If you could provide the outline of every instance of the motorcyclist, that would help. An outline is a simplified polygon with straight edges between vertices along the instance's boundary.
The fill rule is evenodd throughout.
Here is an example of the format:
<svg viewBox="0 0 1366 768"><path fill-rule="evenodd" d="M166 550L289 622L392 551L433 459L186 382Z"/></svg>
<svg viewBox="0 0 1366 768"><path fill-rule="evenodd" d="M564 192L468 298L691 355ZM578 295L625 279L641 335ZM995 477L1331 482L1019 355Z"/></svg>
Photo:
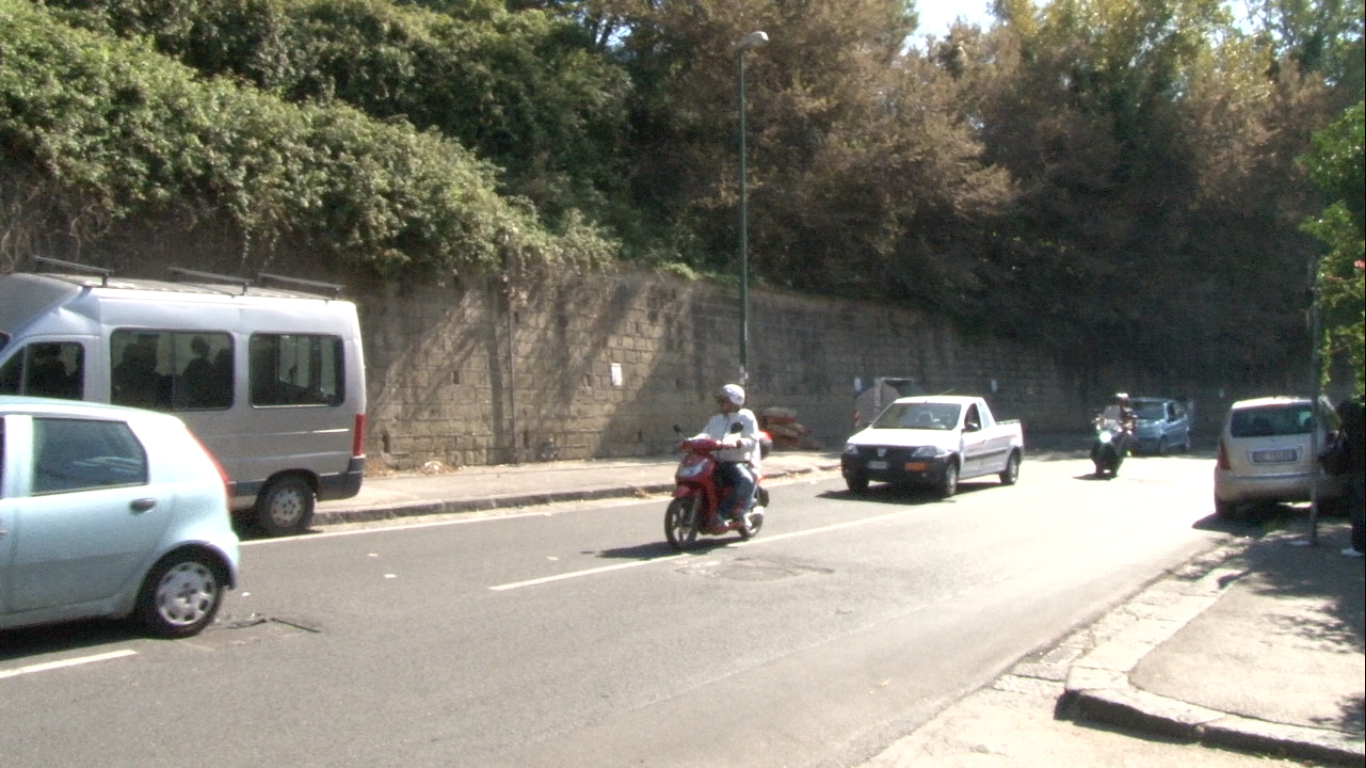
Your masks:
<svg viewBox="0 0 1366 768"><path fill-rule="evenodd" d="M716 452L717 466L716 473L723 481L733 486L734 491L718 511L722 518L736 520L749 509L753 502L761 457L758 421L752 411L743 407L746 397L744 389L737 384L726 384L715 394L719 412L711 417L698 437L704 436L719 440L728 446ZM733 431L737 424L740 430Z"/></svg>
<svg viewBox="0 0 1366 768"><path fill-rule="evenodd" d="M1135 434L1137 425L1137 417L1132 405L1130 397L1127 393L1122 392L1115 394L1116 401L1114 407L1115 418L1122 432L1117 436L1119 441L1118 447L1122 450L1127 449Z"/></svg>

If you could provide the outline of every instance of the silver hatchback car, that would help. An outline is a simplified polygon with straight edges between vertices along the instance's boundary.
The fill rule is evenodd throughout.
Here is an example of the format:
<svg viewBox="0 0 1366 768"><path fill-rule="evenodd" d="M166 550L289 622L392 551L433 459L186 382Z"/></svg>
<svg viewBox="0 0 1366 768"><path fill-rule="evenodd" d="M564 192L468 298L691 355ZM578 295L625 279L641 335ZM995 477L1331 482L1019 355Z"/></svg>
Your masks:
<svg viewBox="0 0 1366 768"><path fill-rule="evenodd" d="M1306 397L1266 397L1235 402L1226 416L1220 436L1214 478L1214 499L1216 515L1231 518L1241 504L1309 501L1313 474L1317 471L1320 499L1329 500L1341 497L1345 490L1343 479L1324 473L1311 446L1312 400ZM1326 444L1327 434L1338 429L1338 418L1327 399L1319 399L1317 444L1320 450Z"/></svg>
<svg viewBox="0 0 1366 768"><path fill-rule="evenodd" d="M231 525L225 476L216 461L177 417L150 411L75 401L0 396L0 630L68 620L98 617L132 618L154 637L183 637L196 634L212 622L226 592L238 578L239 540Z"/></svg>

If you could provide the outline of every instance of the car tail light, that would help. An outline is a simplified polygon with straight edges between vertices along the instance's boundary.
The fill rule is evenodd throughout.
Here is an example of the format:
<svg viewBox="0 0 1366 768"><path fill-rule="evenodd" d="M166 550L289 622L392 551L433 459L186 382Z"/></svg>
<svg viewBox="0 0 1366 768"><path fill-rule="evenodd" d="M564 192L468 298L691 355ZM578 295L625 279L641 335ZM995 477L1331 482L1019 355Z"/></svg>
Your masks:
<svg viewBox="0 0 1366 768"><path fill-rule="evenodd" d="M352 453L353 457L360 457L365 455L364 450L364 438L366 418L365 414L357 414L355 418Z"/></svg>
<svg viewBox="0 0 1366 768"><path fill-rule="evenodd" d="M1231 469L1225 442L1222 438L1218 441L1217 462L1217 467L1222 470L1227 470Z"/></svg>
<svg viewBox="0 0 1366 768"><path fill-rule="evenodd" d="M196 434L191 430L191 436L195 443L209 460L210 460L218 474L222 483L226 500L230 509L233 495L233 484L228 474L211 450L208 449Z"/></svg>

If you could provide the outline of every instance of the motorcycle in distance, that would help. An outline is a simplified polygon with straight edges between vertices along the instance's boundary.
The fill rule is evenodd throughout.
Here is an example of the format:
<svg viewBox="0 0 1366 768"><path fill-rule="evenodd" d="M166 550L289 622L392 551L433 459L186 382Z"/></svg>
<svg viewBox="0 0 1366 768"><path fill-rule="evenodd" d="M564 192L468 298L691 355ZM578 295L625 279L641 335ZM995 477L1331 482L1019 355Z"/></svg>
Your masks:
<svg viewBox="0 0 1366 768"><path fill-rule="evenodd" d="M720 536L735 530L743 541L757 535L763 524L766 509L769 503L769 494L762 484L762 476L757 477L754 506L737 522L724 520L718 512L722 502L735 492L734 487L721 481L716 472L718 463L714 453L725 447L722 441L706 436L685 438L678 447L685 452L675 472L676 487L665 514L665 531L668 542L673 549L680 551L696 546L699 535ZM682 431L676 424L673 430L682 436ZM739 432L739 424L732 427L732 432Z"/></svg>
<svg viewBox="0 0 1366 768"><path fill-rule="evenodd" d="M1115 477L1126 455L1129 441L1127 432L1118 419L1103 414L1095 417L1093 421L1095 436L1090 453L1090 458L1094 465L1096 478Z"/></svg>

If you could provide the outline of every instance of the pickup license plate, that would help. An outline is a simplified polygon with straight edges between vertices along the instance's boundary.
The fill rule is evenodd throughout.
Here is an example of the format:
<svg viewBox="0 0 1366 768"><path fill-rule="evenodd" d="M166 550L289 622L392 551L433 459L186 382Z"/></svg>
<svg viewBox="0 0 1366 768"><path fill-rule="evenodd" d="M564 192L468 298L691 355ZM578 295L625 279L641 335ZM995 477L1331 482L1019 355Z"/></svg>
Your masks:
<svg viewBox="0 0 1366 768"><path fill-rule="evenodd" d="M873 470L885 470L889 467L886 461L876 460L870 460L867 465L868 469Z"/></svg>
<svg viewBox="0 0 1366 768"><path fill-rule="evenodd" d="M1298 451L1295 449L1277 449L1275 450L1261 450L1252 452L1251 456L1253 463L1292 463L1298 461Z"/></svg>

